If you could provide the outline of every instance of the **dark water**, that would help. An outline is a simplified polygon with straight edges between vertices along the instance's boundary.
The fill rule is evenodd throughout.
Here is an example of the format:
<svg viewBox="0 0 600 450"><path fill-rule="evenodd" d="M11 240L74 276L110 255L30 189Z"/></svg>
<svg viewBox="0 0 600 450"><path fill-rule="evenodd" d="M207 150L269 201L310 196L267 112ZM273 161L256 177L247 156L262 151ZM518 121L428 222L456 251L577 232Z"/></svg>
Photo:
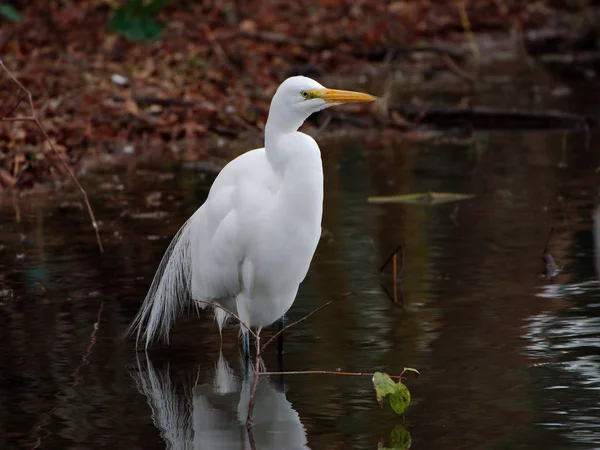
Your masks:
<svg viewBox="0 0 600 450"><path fill-rule="evenodd" d="M258 449L376 449L379 441L390 447L393 432L417 449L600 449L600 287L594 259L593 214L599 195L600 142L594 138L586 151L582 137L559 132L477 133L470 145L407 142L392 134L364 133L322 144L326 181L324 235L308 276L287 319L291 322L344 291L353 293L314 316L286 336L284 370L384 371L396 375L407 365L421 370L419 381L407 380L414 402L404 419L377 405L369 377L306 375L264 378L258 388L255 436ZM222 352L211 318L179 320L169 347L153 347L148 359L121 335L137 310L170 237L202 201L212 180L192 172L159 173L140 169L103 176L92 196L107 252L100 256L78 197L62 193L17 199L3 198L0 219L0 448L97 449L104 448L249 449L243 422L249 387L243 379L236 328L225 331ZM367 196L427 191L470 193L473 199L443 205L369 205ZM399 243L404 245L405 263L399 295L404 304L394 304L383 289L393 293L392 279L378 275L380 266ZM562 270L553 282L543 276L541 256L550 228L554 227L548 249ZM268 370L280 369L273 347L264 361ZM573 93L574 109L583 94Z"/></svg>

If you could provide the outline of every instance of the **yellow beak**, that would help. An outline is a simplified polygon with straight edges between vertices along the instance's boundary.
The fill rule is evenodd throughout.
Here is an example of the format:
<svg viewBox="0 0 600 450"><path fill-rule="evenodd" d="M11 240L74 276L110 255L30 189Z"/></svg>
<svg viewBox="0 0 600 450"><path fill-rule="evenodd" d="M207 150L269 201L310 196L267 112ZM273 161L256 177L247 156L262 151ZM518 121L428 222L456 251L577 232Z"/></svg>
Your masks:
<svg viewBox="0 0 600 450"><path fill-rule="evenodd" d="M330 89L316 89L309 92L313 98L321 98L328 104L339 104L357 102L363 103L364 102L372 102L378 100L378 97L373 96L365 93L350 91Z"/></svg>

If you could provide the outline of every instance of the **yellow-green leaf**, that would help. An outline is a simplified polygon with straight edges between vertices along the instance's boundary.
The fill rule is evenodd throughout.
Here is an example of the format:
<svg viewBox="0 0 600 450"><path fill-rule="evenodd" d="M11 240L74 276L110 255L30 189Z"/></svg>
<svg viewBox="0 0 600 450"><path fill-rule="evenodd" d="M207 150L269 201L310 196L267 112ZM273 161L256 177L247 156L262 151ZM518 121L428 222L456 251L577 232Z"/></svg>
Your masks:
<svg viewBox="0 0 600 450"><path fill-rule="evenodd" d="M410 404L411 398L409 390L401 381L397 382L393 381L388 375L384 373L376 372L373 377L373 382L376 393L377 400L381 406L384 398L387 397L391 407L399 415L403 414Z"/></svg>
<svg viewBox="0 0 600 450"><path fill-rule="evenodd" d="M390 196L376 196L368 197L367 202L372 203L380 204L387 203L397 203L423 205L429 205L447 203L469 199L473 198L474 196L470 194L451 193L428 192L424 193L405 194Z"/></svg>
<svg viewBox="0 0 600 450"><path fill-rule="evenodd" d="M402 415L408 407L410 405L411 399L410 393L407 387L402 383L400 382L396 384L397 388L395 393L389 395L389 401L392 408L397 414Z"/></svg>
<svg viewBox="0 0 600 450"><path fill-rule="evenodd" d="M376 393L377 401L381 404L383 400L387 395L394 394L397 388L395 383L386 373L376 372L373 377L373 381Z"/></svg>

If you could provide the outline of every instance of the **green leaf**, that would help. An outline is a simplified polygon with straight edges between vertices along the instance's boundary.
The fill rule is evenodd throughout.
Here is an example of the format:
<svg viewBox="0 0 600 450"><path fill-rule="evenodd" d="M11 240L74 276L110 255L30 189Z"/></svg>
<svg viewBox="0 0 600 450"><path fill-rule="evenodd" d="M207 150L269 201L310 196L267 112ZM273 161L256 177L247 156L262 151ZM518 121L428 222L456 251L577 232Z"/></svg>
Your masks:
<svg viewBox="0 0 600 450"><path fill-rule="evenodd" d="M447 193L431 192L422 193L408 194L390 196L376 196L368 197L367 201L370 203L380 204L389 203L401 203L406 204L429 205L446 203L469 199L473 198L474 196L470 194Z"/></svg>
<svg viewBox="0 0 600 450"><path fill-rule="evenodd" d="M410 404L411 398L408 388L400 381L396 383L385 373L376 372L373 377L373 382L376 393L377 400L380 405L382 404L384 398L387 397L391 407L399 415L403 414Z"/></svg>
<svg viewBox="0 0 600 450"><path fill-rule="evenodd" d="M396 391L396 384L386 373L376 372L373 377L373 381L377 397L377 401L381 404L383 400L387 395L394 394Z"/></svg>
<svg viewBox="0 0 600 450"><path fill-rule="evenodd" d="M389 398L390 405L395 412L399 415L402 415L408 407L410 405L411 399L410 393L408 389L403 383L400 382L396 385L397 389L395 393L390 395Z"/></svg>
<svg viewBox="0 0 600 450"><path fill-rule="evenodd" d="M13 22L17 22L21 21L21 17L15 8L11 5L7 3L0 3L0 16L1 16L5 19Z"/></svg>
<svg viewBox="0 0 600 450"><path fill-rule="evenodd" d="M407 372L412 372L415 374L415 378L417 378L420 376L420 372L416 369L409 367L404 367L403 372L402 370L401 376L402 376Z"/></svg>

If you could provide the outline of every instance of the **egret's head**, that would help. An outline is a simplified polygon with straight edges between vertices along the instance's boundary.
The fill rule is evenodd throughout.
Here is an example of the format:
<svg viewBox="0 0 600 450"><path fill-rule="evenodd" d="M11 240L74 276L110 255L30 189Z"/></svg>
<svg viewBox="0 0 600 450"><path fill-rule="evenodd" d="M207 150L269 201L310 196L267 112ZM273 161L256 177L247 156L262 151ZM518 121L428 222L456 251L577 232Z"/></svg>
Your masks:
<svg viewBox="0 0 600 450"><path fill-rule="evenodd" d="M334 105L356 102L371 102L377 100L377 97L362 93L350 91L345 91L326 88L311 78L300 76L295 76L285 80L278 88L272 100L269 116L281 123L286 121L295 130L313 113Z"/></svg>

